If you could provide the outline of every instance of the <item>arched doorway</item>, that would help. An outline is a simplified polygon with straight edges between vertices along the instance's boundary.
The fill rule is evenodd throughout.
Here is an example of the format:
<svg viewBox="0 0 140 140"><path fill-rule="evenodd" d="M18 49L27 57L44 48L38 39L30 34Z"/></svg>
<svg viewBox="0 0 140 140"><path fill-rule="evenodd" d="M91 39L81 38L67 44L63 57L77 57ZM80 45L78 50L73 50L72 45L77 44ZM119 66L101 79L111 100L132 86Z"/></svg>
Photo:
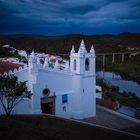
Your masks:
<svg viewBox="0 0 140 140"><path fill-rule="evenodd" d="M41 99L41 107L42 113L53 114L55 114L55 96L50 96L50 90L47 88L46 87L43 91L43 97Z"/></svg>

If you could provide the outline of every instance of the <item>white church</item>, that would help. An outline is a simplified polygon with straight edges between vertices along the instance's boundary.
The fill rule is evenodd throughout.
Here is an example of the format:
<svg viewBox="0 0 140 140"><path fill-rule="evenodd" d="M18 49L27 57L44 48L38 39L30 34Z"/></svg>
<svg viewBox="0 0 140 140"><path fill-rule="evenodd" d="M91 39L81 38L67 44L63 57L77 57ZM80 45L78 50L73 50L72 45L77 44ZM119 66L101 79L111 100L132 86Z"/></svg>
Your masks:
<svg viewBox="0 0 140 140"><path fill-rule="evenodd" d="M96 87L95 64L95 52L93 46L91 47L90 52L87 52L85 45L82 39L79 49L76 53L73 46L70 55L70 63L68 60L65 64L63 69L60 68L60 64L57 59L55 63L52 68L50 65L50 60L47 54L44 63L45 64L41 64L38 58L33 51L29 57L28 62L28 67L20 68L19 70L15 69L14 71L10 71L9 74L13 74L17 76L20 81L27 81L27 85L29 90L33 93L32 99L25 99L17 105L14 109L12 113L15 114L36 114L47 113L55 115L60 117L69 118L81 119L91 117L96 115ZM48 96L43 95L43 91L46 87L50 92Z"/></svg>

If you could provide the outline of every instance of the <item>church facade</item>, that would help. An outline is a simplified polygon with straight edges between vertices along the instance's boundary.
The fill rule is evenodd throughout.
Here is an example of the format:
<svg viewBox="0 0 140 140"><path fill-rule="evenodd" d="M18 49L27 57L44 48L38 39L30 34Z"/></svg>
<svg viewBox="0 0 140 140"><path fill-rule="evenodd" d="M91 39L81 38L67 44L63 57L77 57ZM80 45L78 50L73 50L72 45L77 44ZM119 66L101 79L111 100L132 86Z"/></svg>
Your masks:
<svg viewBox="0 0 140 140"><path fill-rule="evenodd" d="M39 60L33 51L29 57L28 63L28 67L10 72L10 73L15 75L22 81L27 81L27 85L29 90L33 93L32 99L25 99L14 108L13 113L16 114L35 114L46 113L53 114L60 117L81 119L91 117L96 115L96 87L95 64L95 52L93 46L91 47L90 52L87 52L85 45L82 39L79 49L76 53L73 46L70 55L70 61L66 61L63 69L60 68L59 60L56 59L56 61L52 68L50 65L50 60L47 54L43 66L39 61ZM50 92L45 96L42 92L47 88Z"/></svg>

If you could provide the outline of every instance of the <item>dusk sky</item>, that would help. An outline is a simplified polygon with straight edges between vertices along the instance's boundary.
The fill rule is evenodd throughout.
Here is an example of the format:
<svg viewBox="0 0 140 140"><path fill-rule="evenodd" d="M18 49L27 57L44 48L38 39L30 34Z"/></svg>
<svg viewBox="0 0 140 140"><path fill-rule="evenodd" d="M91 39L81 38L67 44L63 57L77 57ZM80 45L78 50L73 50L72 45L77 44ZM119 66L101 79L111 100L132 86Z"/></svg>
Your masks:
<svg viewBox="0 0 140 140"><path fill-rule="evenodd" d="M87 35L94 34L117 34L123 32L140 32L140 0L0 0L0 34L28 34L51 35L75 34L80 34L82 33Z"/></svg>

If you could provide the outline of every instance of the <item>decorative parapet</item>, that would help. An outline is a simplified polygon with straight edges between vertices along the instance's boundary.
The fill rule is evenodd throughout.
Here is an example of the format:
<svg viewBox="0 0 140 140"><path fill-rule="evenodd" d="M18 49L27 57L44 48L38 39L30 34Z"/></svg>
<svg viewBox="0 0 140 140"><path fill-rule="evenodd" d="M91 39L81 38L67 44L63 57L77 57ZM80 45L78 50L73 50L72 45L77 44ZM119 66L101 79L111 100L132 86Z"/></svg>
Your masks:
<svg viewBox="0 0 140 140"><path fill-rule="evenodd" d="M12 70L11 70L10 69L8 73L9 75L14 73L13 72Z"/></svg>
<svg viewBox="0 0 140 140"><path fill-rule="evenodd" d="M19 70L15 68L13 72L15 73Z"/></svg>
<svg viewBox="0 0 140 140"><path fill-rule="evenodd" d="M4 72L4 75L8 75L8 73L6 72Z"/></svg>
<svg viewBox="0 0 140 140"><path fill-rule="evenodd" d="M2 74L7 75L16 74L17 73L27 69L28 68L27 65L22 66L24 67L21 66L17 69L16 67L14 70L10 70L7 72L5 72Z"/></svg>

